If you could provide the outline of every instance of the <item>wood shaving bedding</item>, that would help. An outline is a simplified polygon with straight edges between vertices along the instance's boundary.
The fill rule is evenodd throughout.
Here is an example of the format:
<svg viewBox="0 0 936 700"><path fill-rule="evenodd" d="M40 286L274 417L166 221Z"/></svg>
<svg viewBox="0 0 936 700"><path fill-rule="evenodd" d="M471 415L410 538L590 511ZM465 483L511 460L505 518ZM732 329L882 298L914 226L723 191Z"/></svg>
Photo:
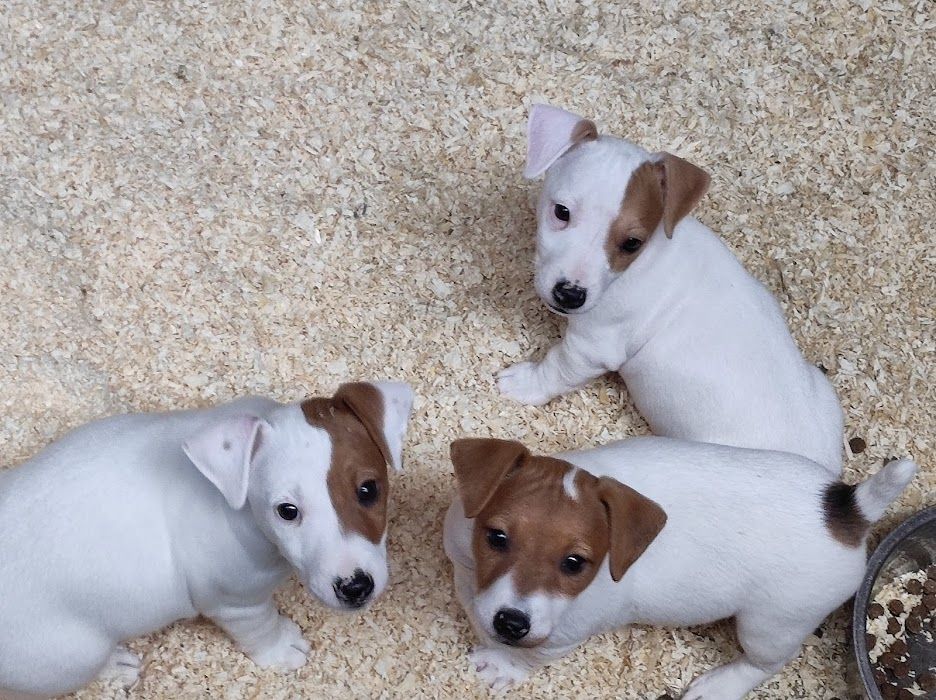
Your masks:
<svg viewBox="0 0 936 700"><path fill-rule="evenodd" d="M392 588L365 616L325 612L294 582L278 595L282 609L300 624L314 648L309 665L293 675L259 670L207 623L181 623L130 644L145 660L142 679L129 698L486 697L466 661L473 638L454 597L440 538L442 514L453 491L447 441L466 434L516 437L544 451L571 449L647 431L617 378L606 378L540 408L519 407L497 397L492 377L499 368L545 351L560 329L532 292L534 186L521 180L526 112L532 99L545 99L592 117L600 128L685 157L712 172L714 185L697 212L777 296L808 359L827 368L846 412L846 436L864 438L868 448L845 463L849 483L865 477L890 456L911 454L924 469L876 531L878 535L932 500L936 403L933 302L936 290L933 106L936 21L930 1L744 3L709 0L610 2L305 2L6 2L0 16L0 287L0 439L4 464L16 464L71 427L108 413L209 404L253 391L285 400L330 391L347 378L390 377L411 382L418 394L403 474L395 478L390 536ZM522 686L522 697L654 698L731 659L737 650L730 625L674 630L639 627L595 638ZM751 695L755 698L845 699L846 615L834 614L785 671ZM78 698L114 697L117 689L95 684Z"/></svg>

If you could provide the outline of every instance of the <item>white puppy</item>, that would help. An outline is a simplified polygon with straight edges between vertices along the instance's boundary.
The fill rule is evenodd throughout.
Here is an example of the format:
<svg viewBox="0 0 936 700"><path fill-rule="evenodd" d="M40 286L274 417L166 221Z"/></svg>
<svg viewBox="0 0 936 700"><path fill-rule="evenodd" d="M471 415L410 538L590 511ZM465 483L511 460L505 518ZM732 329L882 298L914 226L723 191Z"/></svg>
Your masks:
<svg viewBox="0 0 936 700"><path fill-rule="evenodd" d="M488 439L458 440L451 447L459 494L445 518L444 547L454 566L456 591L482 643L470 656L476 670L495 688L502 689L525 678L534 669L565 654L591 635L632 623L673 626L696 625L734 616L743 652L736 660L696 678L682 697L688 700L736 700L777 672L796 655L804 638L831 612L855 593L866 566L865 539L870 526L911 480L917 468L910 460L894 461L859 486L843 486L816 463L795 455L652 437L644 437L553 457L534 457L518 442Z"/></svg>
<svg viewBox="0 0 936 700"><path fill-rule="evenodd" d="M343 384L334 396L285 405L261 398L247 398L211 409L155 414L124 415L100 420L71 432L26 463L0 476L0 697L51 696L75 690L102 674L118 674L128 686L136 680L141 662L120 643L201 613L222 627L257 664L294 669L304 664L309 647L298 626L278 613L271 595L294 568L313 595L332 608L360 608L383 592L388 578L385 540L388 488L387 462L398 469L413 393L404 383L380 382Z"/></svg>
<svg viewBox="0 0 936 700"><path fill-rule="evenodd" d="M565 336L539 363L523 362L500 372L498 383L502 394L527 404L542 404L608 371L620 372L639 411L658 435L746 447L791 451L814 459L838 476L841 469L843 415L834 391L819 369L807 363L792 340L780 307L768 291L750 275L710 229L688 215L708 188L709 176L698 167L667 153L650 153L626 140L598 135L594 123L554 107L535 104L530 115L526 177L547 173L539 201L535 285L539 295L553 311L569 316Z"/></svg>

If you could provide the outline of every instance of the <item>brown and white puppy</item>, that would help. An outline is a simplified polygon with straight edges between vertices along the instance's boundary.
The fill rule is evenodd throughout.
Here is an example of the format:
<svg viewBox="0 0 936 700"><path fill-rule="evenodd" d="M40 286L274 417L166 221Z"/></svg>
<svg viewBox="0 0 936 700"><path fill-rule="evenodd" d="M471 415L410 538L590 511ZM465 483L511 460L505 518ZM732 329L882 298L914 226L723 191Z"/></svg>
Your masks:
<svg viewBox="0 0 936 700"><path fill-rule="evenodd" d="M307 589L330 608L360 609L381 594L388 580L386 545L388 466L398 470L413 394L407 385L393 382L344 383L333 396L284 405L258 396L200 410L113 416L76 429L24 464L0 475L0 698L60 695L77 689L102 674L117 676L128 686L137 680L141 661L121 643L199 613L219 624L257 664L292 669L303 666L310 648L297 625L277 612L272 592L295 570Z"/></svg>
<svg viewBox="0 0 936 700"><path fill-rule="evenodd" d="M593 122L552 106L535 105L530 113L527 177L545 176L537 208L536 291L549 308L569 319L563 338L538 362L522 362L499 372L498 387L504 395L524 403L540 405L609 371L621 375L635 404L655 434L682 439L797 453L822 464L836 478L841 473L843 412L829 379L805 360L791 336L781 308L769 291L748 273L716 234L690 215L708 188L710 177L698 166L669 153L651 153L627 140L599 134Z"/></svg>
<svg viewBox="0 0 936 700"><path fill-rule="evenodd" d="M735 661L697 678L683 696L695 700L738 700L793 659L802 641L829 613L854 594L864 572L866 531L913 477L917 466L907 460L893 462L860 486L844 486L817 463L795 455L648 436L554 457L534 456L518 442L488 439L458 440L450 448L459 492L445 519L445 551L454 564L456 591L481 641L471 657L475 669L497 690L523 680L535 668L565 654L593 634L630 624L695 625L735 616L743 653Z"/></svg>

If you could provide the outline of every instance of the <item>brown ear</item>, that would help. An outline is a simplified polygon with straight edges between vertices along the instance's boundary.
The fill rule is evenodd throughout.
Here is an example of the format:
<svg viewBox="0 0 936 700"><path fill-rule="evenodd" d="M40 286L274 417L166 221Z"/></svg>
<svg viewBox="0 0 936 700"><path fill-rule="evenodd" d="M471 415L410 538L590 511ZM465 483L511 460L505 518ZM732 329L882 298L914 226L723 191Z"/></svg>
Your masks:
<svg viewBox="0 0 936 700"><path fill-rule="evenodd" d="M336 403L343 403L364 426L368 434L378 447L386 462L392 465L396 465L395 456L390 450L384 432L384 399L379 389L373 384L365 382L343 384L339 386L333 398Z"/></svg>
<svg viewBox="0 0 936 700"><path fill-rule="evenodd" d="M609 555L611 576L615 582L619 581L627 570L643 553L662 530L667 520L666 514L658 504L625 485L609 477L601 477L598 481L598 492L607 512L610 526Z"/></svg>
<svg viewBox="0 0 936 700"><path fill-rule="evenodd" d="M668 153L662 153L662 160L657 163L663 194L663 223L666 236L671 239L676 225L693 210L710 186L710 176L703 170L685 160Z"/></svg>
<svg viewBox="0 0 936 700"><path fill-rule="evenodd" d="M450 453L466 517L474 518L483 510L507 474L516 467L530 454L528 449L519 442L495 439L460 439L451 443Z"/></svg>

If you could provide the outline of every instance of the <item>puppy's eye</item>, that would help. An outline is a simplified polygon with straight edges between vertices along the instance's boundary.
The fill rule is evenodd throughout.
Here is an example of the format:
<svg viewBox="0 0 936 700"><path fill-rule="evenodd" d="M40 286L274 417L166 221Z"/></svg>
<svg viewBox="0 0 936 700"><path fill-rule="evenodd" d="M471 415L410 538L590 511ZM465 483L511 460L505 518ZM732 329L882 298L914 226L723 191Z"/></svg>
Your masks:
<svg viewBox="0 0 936 700"><path fill-rule="evenodd" d="M561 204L555 204L554 209L554 214L559 221L566 222L570 221L570 213L569 209L565 206Z"/></svg>
<svg viewBox="0 0 936 700"><path fill-rule="evenodd" d="M377 502L379 495L379 486L375 480L369 480L362 483L357 489L357 498L359 503L367 508Z"/></svg>
<svg viewBox="0 0 936 700"><path fill-rule="evenodd" d="M574 575L580 573L584 568L586 561L584 558L577 555L568 555L561 563L560 567L563 573L570 575Z"/></svg>
<svg viewBox="0 0 936 700"><path fill-rule="evenodd" d="M642 239L631 237L621 243L620 248L623 252L631 254L637 252L643 244Z"/></svg>
<svg viewBox="0 0 936 700"><path fill-rule="evenodd" d="M292 521L298 518L300 514L298 507L290 503L282 503L276 506L276 513L284 520Z"/></svg>
<svg viewBox="0 0 936 700"><path fill-rule="evenodd" d="M494 529L489 529L487 533L487 542L492 549L499 551L506 551L508 544L508 537L502 530Z"/></svg>

